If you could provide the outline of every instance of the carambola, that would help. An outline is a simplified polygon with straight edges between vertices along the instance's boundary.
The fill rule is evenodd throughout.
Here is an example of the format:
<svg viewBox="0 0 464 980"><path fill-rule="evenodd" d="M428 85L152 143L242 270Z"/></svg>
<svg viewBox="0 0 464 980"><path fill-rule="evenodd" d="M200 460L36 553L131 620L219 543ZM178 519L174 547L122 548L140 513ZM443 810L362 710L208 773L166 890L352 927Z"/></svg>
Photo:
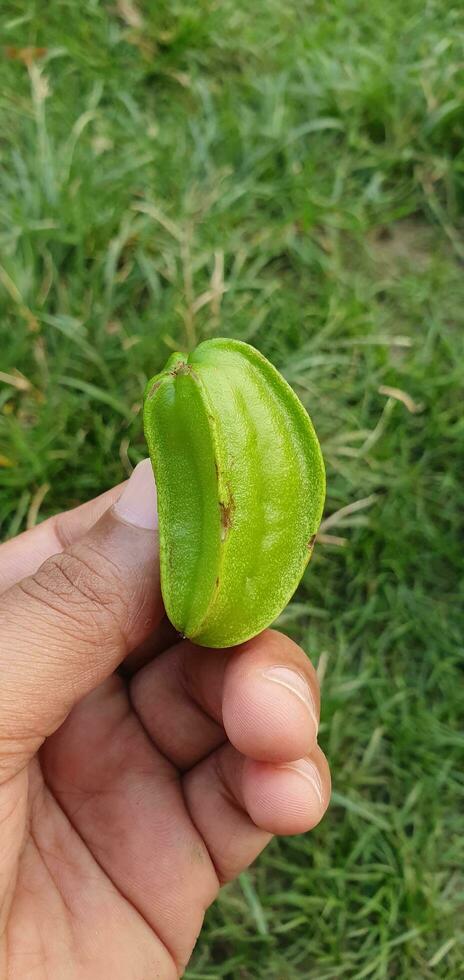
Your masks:
<svg viewBox="0 0 464 980"><path fill-rule="evenodd" d="M312 552L323 509L325 493L325 471L320 447L311 421L296 394L269 361L253 347L236 340L217 338L203 342L188 356L176 352L169 359L163 371L151 379L146 387L144 405L144 428L157 485L160 550L161 587L167 615L178 631L198 644L214 647L233 646L257 634L277 617L294 593Z"/></svg>

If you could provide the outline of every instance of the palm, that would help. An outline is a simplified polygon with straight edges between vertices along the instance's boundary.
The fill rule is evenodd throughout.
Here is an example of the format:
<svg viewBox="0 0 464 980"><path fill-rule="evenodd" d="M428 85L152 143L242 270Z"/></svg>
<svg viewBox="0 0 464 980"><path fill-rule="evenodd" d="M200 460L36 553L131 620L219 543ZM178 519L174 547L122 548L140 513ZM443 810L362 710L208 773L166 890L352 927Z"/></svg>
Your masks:
<svg viewBox="0 0 464 980"><path fill-rule="evenodd" d="M80 977L176 976L185 967L200 929L204 912L217 893L220 881L237 874L264 846L270 835L254 826L234 798L234 785L227 789L228 778L233 783L241 761L238 753L226 742L223 727L213 718L221 709L216 704L223 665L216 654L202 651L197 692L185 690L193 648L186 642L168 650L140 672L128 686L115 674L81 702L54 736L48 739L29 771L29 786L24 779L21 793L28 793L28 837L22 853L9 920L8 945L13 977L39 976Z"/></svg>

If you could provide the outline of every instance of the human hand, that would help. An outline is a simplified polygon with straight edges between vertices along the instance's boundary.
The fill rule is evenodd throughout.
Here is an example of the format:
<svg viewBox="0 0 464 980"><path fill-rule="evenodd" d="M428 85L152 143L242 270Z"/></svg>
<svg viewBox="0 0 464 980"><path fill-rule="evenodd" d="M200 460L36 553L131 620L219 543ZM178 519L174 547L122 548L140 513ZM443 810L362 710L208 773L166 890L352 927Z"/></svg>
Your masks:
<svg viewBox="0 0 464 980"><path fill-rule="evenodd" d="M163 618L155 529L156 499L150 464L146 461L138 466L128 483L79 508L49 520L0 547L0 977L10 980L172 979L181 974L191 954L206 910L222 883L235 877L253 861L274 833L291 834L309 830L322 818L331 792L328 765L316 742L320 695L314 670L301 649L283 635L270 630L234 649L210 650L179 639Z"/></svg>

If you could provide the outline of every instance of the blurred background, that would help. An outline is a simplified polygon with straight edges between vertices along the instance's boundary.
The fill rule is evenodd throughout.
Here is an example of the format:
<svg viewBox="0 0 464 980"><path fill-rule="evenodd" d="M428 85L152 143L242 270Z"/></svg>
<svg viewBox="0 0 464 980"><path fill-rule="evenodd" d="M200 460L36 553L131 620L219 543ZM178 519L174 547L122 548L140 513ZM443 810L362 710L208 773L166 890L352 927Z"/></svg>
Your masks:
<svg viewBox="0 0 464 980"><path fill-rule="evenodd" d="M329 814L312 835L275 842L247 874L224 890L207 921L188 975L189 979L461 978L463 962L463 696L459 662L462 631L463 452L462 387L464 356L464 10L461 3L442 0L160 0L2 1L0 16L0 531L4 538L98 493L126 476L146 452L139 409L144 384L174 349L189 349L206 336L230 335L255 344L276 364L309 409L321 439L327 467L328 497L320 539L304 581L278 624L301 644L318 667L323 689L321 742L333 769L334 794Z"/></svg>

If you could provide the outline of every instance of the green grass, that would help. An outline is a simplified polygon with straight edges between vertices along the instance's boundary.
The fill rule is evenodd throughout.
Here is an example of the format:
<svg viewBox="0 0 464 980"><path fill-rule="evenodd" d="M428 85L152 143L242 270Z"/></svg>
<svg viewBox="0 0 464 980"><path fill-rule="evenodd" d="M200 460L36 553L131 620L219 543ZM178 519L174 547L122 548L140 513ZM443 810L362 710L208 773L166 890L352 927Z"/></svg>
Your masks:
<svg viewBox="0 0 464 980"><path fill-rule="evenodd" d="M327 516L361 500L365 503L334 518L282 623L320 665L324 702L321 742L332 764L334 800L323 824L310 836L277 841L241 881L226 889L209 916L189 973L190 980L261 980L461 977L463 960L463 805L462 588L464 289L463 6L455 0L255 0L161 0L157 3L5 0L1 8L0 117L0 370L14 378L0 382L0 523L3 537L98 492L122 478L145 452L139 408L143 385L172 351L216 333L253 342L276 363L309 408L322 442L328 471ZM47 49L27 66L26 45Z"/></svg>

